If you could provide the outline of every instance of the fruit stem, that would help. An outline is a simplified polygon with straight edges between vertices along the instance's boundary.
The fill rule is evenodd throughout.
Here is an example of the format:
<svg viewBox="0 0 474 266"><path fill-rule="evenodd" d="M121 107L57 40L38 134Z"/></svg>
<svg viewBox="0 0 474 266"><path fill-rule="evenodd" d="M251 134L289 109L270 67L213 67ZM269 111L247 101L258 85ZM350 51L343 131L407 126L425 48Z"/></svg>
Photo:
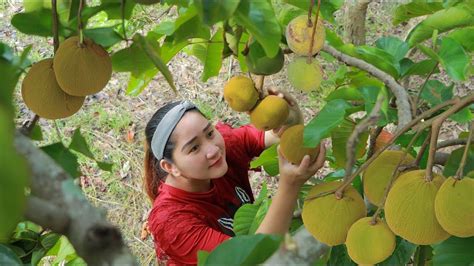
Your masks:
<svg viewBox="0 0 474 266"><path fill-rule="evenodd" d="M312 51L314 44L314 39L317 26L318 22L319 13L321 4L321 0L318 0L318 4L316 12L315 21L314 25L311 26L313 26L311 38L310 45L308 53L308 64L311 64L313 55ZM311 3L312 3L310 6L310 12L308 15L308 21L311 22L311 17L312 7L314 4L314 0L312 0ZM308 22L308 26L311 27L309 24Z"/></svg>
<svg viewBox="0 0 474 266"><path fill-rule="evenodd" d="M36 114L35 114L33 118L22 126L21 131L22 134L29 137L31 134L33 130L33 129L40 117Z"/></svg>
<svg viewBox="0 0 474 266"><path fill-rule="evenodd" d="M433 172L434 160L437 147L437 141L441 127L442 123L450 116L470 104L474 102L474 93L470 93L472 94L468 95L455 104L446 111L441 114L433 120L432 125L432 133L430 143L429 153L425 177L426 181L430 182L433 177Z"/></svg>
<svg viewBox="0 0 474 266"><path fill-rule="evenodd" d="M417 156L415 160L414 165L419 166L420 164L420 162L427 147L430 142L431 130L431 128L428 135L425 139L419 151L418 152Z"/></svg>
<svg viewBox="0 0 474 266"><path fill-rule="evenodd" d="M384 207L387 197L388 194L396 178L397 178L401 171L401 167L409 151L415 142L424 130L420 130L416 132L416 133L412 138L407 146L400 159L392 174L391 178L384 191L383 197L376 211L372 217L371 222L374 225L376 222L376 220L379 215Z"/></svg>
<svg viewBox="0 0 474 266"><path fill-rule="evenodd" d="M375 150L376 142L376 141L378 137L381 133L384 127L382 126L378 126L380 127L376 127L370 134L370 140L367 154L367 158L369 158L373 156Z"/></svg>
<svg viewBox="0 0 474 266"><path fill-rule="evenodd" d="M59 22L58 21L57 6L57 2L56 0L52 0L52 24L53 36L54 52L55 54L59 46L59 39L58 26Z"/></svg>
<svg viewBox="0 0 474 266"><path fill-rule="evenodd" d="M471 122L469 134L467 141L462 158L458 169L456 173L456 177L455 178L459 180L464 177L464 167L467 159L467 155L470 147L471 141L473 137L474 131L474 121L472 122Z"/></svg>
<svg viewBox="0 0 474 266"><path fill-rule="evenodd" d="M125 23L125 10L126 0L121 0L121 17L122 23L123 37L126 41L128 46L128 44L129 40L128 40L126 32Z"/></svg>
<svg viewBox="0 0 474 266"><path fill-rule="evenodd" d="M308 16L307 27L312 27L312 23L311 19L312 15L312 10L314 6L315 2L315 0L311 0L310 3L308 11Z"/></svg>
<svg viewBox="0 0 474 266"><path fill-rule="evenodd" d="M259 94L259 98L262 99L264 98L264 92L263 88L264 86L265 76L263 75L259 75L257 78L257 84L256 88Z"/></svg>
<svg viewBox="0 0 474 266"><path fill-rule="evenodd" d="M78 20L78 27L79 37L80 41L79 44L82 48L84 41L83 31L82 16L82 12L84 4L83 1L84 0L80 0L78 10L78 16L77 14Z"/></svg>

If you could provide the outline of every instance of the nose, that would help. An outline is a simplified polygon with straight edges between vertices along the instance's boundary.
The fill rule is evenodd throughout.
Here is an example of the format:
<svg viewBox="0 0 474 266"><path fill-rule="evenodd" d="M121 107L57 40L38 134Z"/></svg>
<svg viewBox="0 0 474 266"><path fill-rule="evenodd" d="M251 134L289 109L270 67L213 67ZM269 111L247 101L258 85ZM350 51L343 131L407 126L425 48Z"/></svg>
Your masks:
<svg viewBox="0 0 474 266"><path fill-rule="evenodd" d="M219 152L220 150L218 146L214 144L210 144L208 147L207 152L206 154L208 159L212 159L219 155Z"/></svg>

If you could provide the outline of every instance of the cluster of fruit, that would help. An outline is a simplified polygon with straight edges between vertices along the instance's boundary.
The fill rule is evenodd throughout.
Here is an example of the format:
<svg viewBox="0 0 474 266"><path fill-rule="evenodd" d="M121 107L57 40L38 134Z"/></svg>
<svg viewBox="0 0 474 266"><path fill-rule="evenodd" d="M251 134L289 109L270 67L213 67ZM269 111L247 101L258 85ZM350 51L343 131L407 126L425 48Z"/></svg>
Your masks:
<svg viewBox="0 0 474 266"><path fill-rule="evenodd" d="M58 119L68 117L77 112L82 106L87 95L95 94L104 88L110 79L112 72L112 67L111 60L108 53L101 46L86 38L81 42L79 36L74 36L67 39L60 45L54 57L41 60L33 65L25 77L22 84L22 97L26 105L40 117L48 119Z"/></svg>
<svg viewBox="0 0 474 266"><path fill-rule="evenodd" d="M397 235L415 244L422 245L428 245L443 241L451 235L462 237L469 237L474 236L474 179L466 178L459 180L452 177L446 179L440 175L435 174L431 181L425 180L426 170L415 170L405 172L398 176L388 194L384 205L385 219L368 217L363 198L351 185L346 188L341 199L332 194L306 201L303 208L302 218L306 228L316 239L331 246L345 243L350 258L359 264L375 264L381 262L390 256L395 248ZM416 160L409 155L404 156L404 152L387 150L374 160L364 172L363 177L364 194L368 201L377 206L383 204L385 191L399 162L404 158L401 164L410 164ZM308 198L338 188L342 182L335 181L315 185L308 194Z"/></svg>

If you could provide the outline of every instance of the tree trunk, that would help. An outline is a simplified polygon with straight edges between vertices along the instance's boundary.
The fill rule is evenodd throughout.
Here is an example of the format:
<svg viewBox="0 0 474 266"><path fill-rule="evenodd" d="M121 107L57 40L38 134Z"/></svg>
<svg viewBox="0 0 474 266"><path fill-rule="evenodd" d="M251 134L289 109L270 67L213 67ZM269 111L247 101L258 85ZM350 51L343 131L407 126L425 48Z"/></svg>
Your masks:
<svg viewBox="0 0 474 266"><path fill-rule="evenodd" d="M366 43L366 31L365 22L368 5L372 0L351 0L346 2L344 22L344 41L352 43L355 45L362 45Z"/></svg>

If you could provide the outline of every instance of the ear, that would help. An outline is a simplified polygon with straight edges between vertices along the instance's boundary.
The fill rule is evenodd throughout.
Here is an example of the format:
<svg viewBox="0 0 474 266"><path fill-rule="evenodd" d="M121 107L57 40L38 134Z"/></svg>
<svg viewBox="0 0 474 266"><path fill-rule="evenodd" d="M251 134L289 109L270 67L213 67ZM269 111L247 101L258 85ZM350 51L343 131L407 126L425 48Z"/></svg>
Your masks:
<svg viewBox="0 0 474 266"><path fill-rule="evenodd" d="M178 176L180 175L180 171L179 170L176 166L176 165L169 161L165 159L161 159L160 162L160 167L164 170L169 174L170 174L174 176Z"/></svg>

